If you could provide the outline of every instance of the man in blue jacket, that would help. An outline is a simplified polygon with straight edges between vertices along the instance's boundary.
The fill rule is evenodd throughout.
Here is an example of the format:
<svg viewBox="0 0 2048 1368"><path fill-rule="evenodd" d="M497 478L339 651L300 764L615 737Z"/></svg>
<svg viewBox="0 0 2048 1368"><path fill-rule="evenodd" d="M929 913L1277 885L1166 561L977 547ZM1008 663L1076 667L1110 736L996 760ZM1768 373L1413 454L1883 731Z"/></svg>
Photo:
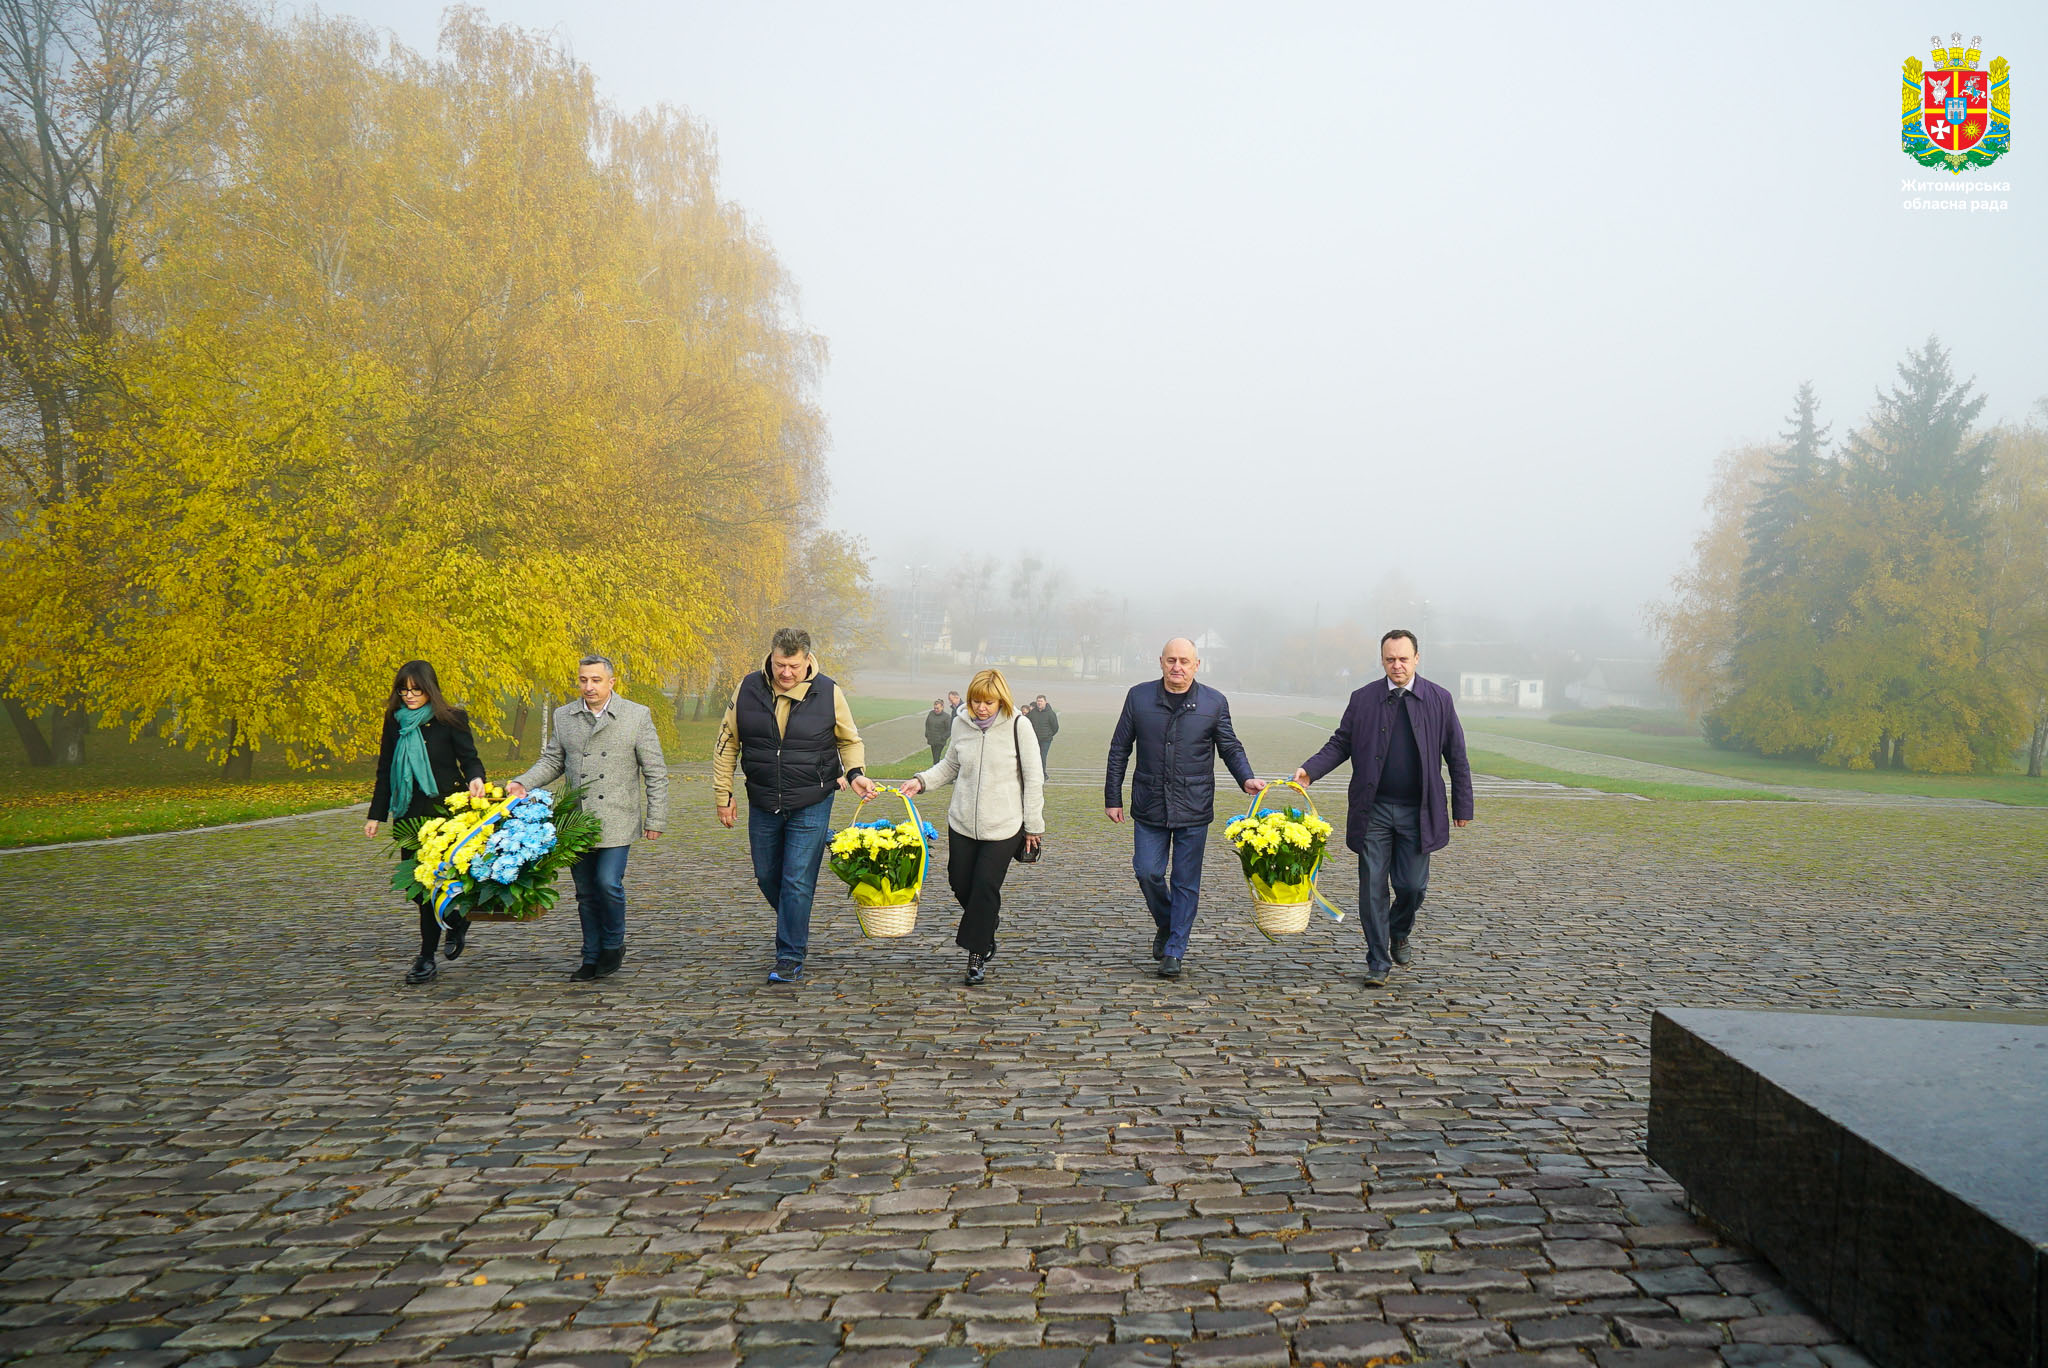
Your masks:
<svg viewBox="0 0 2048 1368"><path fill-rule="evenodd" d="M1351 766L1346 844L1361 857L1360 921L1368 949L1366 987L1384 987L1392 964L1410 964L1409 938L1427 887L1430 854L1449 844L1449 826L1466 827L1473 818L1473 792L1463 733L1450 692L1415 674L1420 649L1413 632L1396 628L1381 638L1384 677L1353 692L1335 734L1295 774L1296 783L1310 784L1349 759ZM1449 767L1452 800L1447 814L1442 768Z"/></svg>
<svg viewBox="0 0 2048 1368"><path fill-rule="evenodd" d="M1134 871L1156 926L1152 950L1161 978L1179 977L1198 904L1202 861L1214 809L1216 756L1220 753L1231 774L1248 795L1263 789L1233 731L1226 697L1194 680L1200 664L1192 641L1176 637L1162 649L1160 680L1137 685L1128 692L1109 747L1105 788L1105 813L1114 823L1124 821L1123 786L1129 754L1135 746L1138 764L1132 780L1130 814L1134 820Z"/></svg>

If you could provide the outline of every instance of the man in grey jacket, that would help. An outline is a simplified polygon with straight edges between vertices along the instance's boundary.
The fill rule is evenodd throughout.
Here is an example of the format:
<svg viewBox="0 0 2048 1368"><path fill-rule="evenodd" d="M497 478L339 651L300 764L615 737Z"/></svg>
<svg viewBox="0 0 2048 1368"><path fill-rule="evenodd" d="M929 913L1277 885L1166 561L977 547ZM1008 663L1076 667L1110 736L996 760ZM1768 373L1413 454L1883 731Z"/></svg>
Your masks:
<svg viewBox="0 0 2048 1368"><path fill-rule="evenodd" d="M622 963L625 939L625 899L623 879L632 843L641 836L656 840L667 822L668 784L665 761L650 709L615 694L616 674L612 661L601 655L586 655L578 662L578 700L554 711L550 738L534 766L505 787L514 798L566 775L569 786L583 788L583 805L601 819L603 831L598 845L571 866L582 931L582 960L571 979L590 980L613 975Z"/></svg>

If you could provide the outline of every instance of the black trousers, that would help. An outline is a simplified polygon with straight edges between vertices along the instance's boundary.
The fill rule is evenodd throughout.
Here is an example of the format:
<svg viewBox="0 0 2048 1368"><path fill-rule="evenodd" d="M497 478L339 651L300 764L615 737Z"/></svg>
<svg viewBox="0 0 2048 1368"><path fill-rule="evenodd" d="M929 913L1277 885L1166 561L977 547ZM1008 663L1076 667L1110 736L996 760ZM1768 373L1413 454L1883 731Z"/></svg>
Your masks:
<svg viewBox="0 0 2048 1368"><path fill-rule="evenodd" d="M987 841L975 840L949 828L949 883L963 910L956 936L956 944L972 953L986 955L995 949L995 935L1000 922L1001 889L1016 852L1021 848L1025 834L1021 828L1011 837Z"/></svg>

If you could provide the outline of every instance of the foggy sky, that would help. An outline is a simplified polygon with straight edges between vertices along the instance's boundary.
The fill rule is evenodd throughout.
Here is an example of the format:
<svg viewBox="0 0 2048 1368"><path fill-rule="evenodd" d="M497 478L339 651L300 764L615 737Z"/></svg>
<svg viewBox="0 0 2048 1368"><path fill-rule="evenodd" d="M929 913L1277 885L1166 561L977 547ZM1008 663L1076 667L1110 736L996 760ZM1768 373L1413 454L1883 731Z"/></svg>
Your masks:
<svg viewBox="0 0 2048 1368"><path fill-rule="evenodd" d="M487 0L492 19L560 33L616 103L683 105L717 131L724 193L745 207L800 285L803 319L830 340L831 522L868 537L884 582L912 560L942 568L961 549L1040 550L1083 581L1149 595L1242 589L1262 553L1344 600L1398 567L1440 601L1535 615L1580 605L1632 621L1687 557L1716 453L1779 430L1797 384L1811 378L1839 437L1907 352L1935 332L1991 401L1985 418L2019 420L2048 390L2042 149L2048 138L2048 5L1981 2L1952 13L1896 4L1701 7L1368 5L711 3L671 0ZM1940 179L1898 149L1900 64L1926 52L1938 24L2013 62L2014 151L1972 179L2011 182L2002 214L1908 212L1901 181ZM418 0L344 0L335 6L431 50L436 19Z"/></svg>

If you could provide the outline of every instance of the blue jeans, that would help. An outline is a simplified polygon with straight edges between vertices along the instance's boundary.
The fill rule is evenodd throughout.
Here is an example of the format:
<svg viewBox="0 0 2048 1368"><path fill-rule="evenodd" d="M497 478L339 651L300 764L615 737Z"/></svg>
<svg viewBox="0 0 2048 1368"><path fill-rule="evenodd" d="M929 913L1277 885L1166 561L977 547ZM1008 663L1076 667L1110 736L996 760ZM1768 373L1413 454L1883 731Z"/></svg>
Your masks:
<svg viewBox="0 0 2048 1368"><path fill-rule="evenodd" d="M1361 859L1360 921L1368 951L1368 970L1385 971L1391 967L1391 943L1409 938L1427 887L1430 856L1421 850L1419 806L1376 801L1372 804Z"/></svg>
<svg viewBox="0 0 2048 1368"><path fill-rule="evenodd" d="M776 911L776 960L802 964L807 952L811 912L817 880L830 831L833 803L829 798L792 811L772 812L749 806L748 829L754 870L762 895Z"/></svg>
<svg viewBox="0 0 2048 1368"><path fill-rule="evenodd" d="M602 951L623 949L625 937L625 896L623 881L631 845L592 849L571 865L571 874L577 900L582 932L582 963L596 964Z"/></svg>
<svg viewBox="0 0 2048 1368"><path fill-rule="evenodd" d="M1168 933L1164 955L1175 958L1184 957L1197 910L1203 858L1209 829L1206 825L1171 828L1150 825L1134 818L1133 869L1157 928Z"/></svg>

